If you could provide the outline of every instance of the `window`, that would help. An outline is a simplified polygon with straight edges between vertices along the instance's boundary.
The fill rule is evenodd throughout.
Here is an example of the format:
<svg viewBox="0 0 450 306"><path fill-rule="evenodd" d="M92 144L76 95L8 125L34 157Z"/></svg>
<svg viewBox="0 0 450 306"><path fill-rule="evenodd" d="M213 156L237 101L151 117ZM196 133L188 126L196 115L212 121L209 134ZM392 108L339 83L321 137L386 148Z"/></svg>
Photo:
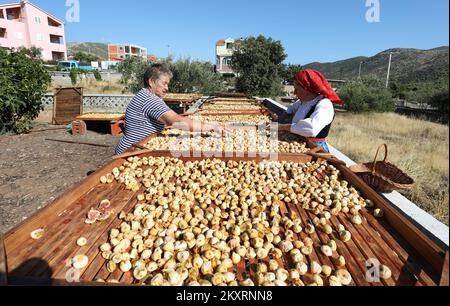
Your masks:
<svg viewBox="0 0 450 306"><path fill-rule="evenodd" d="M130 47L129 46L125 46L125 53L130 53Z"/></svg>
<svg viewBox="0 0 450 306"><path fill-rule="evenodd" d="M63 38L62 36L54 35L50 34L50 42L56 44L63 44Z"/></svg>
<svg viewBox="0 0 450 306"><path fill-rule="evenodd" d="M20 21L21 17L21 11L20 7L16 7L18 8L14 8L6 9L6 16L8 20L11 20Z"/></svg>
<svg viewBox="0 0 450 306"><path fill-rule="evenodd" d="M121 46L120 48L119 46L119 50L123 52L124 50L125 49Z"/></svg>
<svg viewBox="0 0 450 306"><path fill-rule="evenodd" d="M4 14L3 10L0 10L0 19L4 19Z"/></svg>
<svg viewBox="0 0 450 306"><path fill-rule="evenodd" d="M55 60L64 60L65 56L64 52L57 52L53 51L52 54L52 59ZM74 63L73 65L75 65ZM75 68L74 66L73 68Z"/></svg>
<svg viewBox="0 0 450 306"><path fill-rule="evenodd" d="M40 17L35 17L35 21L37 24L41 24L41 21Z"/></svg>
<svg viewBox="0 0 450 306"><path fill-rule="evenodd" d="M233 47L233 43L227 43L226 46L227 49L232 49Z"/></svg>
<svg viewBox="0 0 450 306"><path fill-rule="evenodd" d="M4 28L0 28L0 38L6 38L6 29Z"/></svg>

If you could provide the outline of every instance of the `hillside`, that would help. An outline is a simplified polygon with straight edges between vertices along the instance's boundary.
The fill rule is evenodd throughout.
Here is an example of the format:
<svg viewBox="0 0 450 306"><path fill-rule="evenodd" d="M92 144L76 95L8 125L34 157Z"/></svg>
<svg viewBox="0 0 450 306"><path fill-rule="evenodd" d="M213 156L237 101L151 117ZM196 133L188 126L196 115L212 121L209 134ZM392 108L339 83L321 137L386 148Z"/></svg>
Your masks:
<svg viewBox="0 0 450 306"><path fill-rule="evenodd" d="M91 54L96 56L104 60L108 60L108 45L103 43L97 43L87 42L83 43L74 42L70 43L67 43L68 54L69 56L74 54L78 52L82 52Z"/></svg>
<svg viewBox="0 0 450 306"><path fill-rule="evenodd" d="M387 73L389 53L393 52L391 75L391 80L404 83L431 81L444 78L448 78L449 54L449 47L445 46L429 50L407 49L390 49L382 52L372 57L357 57L330 63L321 63L315 62L303 66L306 68L310 68L318 70L324 73L328 78L335 79L354 79L358 77L360 62L363 61L362 68L362 76L375 76L379 78L385 78Z"/></svg>

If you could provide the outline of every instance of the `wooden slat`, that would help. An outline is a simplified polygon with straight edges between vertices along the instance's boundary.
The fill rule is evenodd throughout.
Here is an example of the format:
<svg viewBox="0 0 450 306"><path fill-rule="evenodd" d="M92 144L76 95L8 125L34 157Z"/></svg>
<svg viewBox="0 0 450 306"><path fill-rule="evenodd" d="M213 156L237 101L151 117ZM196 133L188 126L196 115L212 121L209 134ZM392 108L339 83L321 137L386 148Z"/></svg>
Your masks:
<svg viewBox="0 0 450 306"><path fill-rule="evenodd" d="M446 255L443 268L442 270L442 274L439 286L449 286L449 253L447 250Z"/></svg>
<svg viewBox="0 0 450 306"><path fill-rule="evenodd" d="M86 237L89 245L94 241L96 241L99 234L108 228L108 225L112 222L113 216L111 218L103 222L92 224L94 225L88 225L84 223L84 218L78 221L78 227L74 230L72 235L68 235L65 240L60 243L61 247L58 247L55 251L55 255L44 258L49 262L50 266L55 267L53 270L53 274L54 278L58 279L57 275L61 270L62 265L59 264L79 254L83 254L88 246L80 247L76 246L76 240L81 237ZM107 197L111 202L112 207L115 209L120 210L122 205L121 198L128 195L128 193L116 187L116 188L117 193L112 194ZM97 197L96 202L102 201L103 197Z"/></svg>
<svg viewBox="0 0 450 306"><path fill-rule="evenodd" d="M390 205L377 193L362 181L359 177L346 167L342 166L337 166L344 178L350 182L358 190L364 194L366 198L372 200L377 207L383 209L385 214L385 218L394 229L411 245L434 267L435 271L440 271L444 261L445 251L441 248L408 220Z"/></svg>
<svg viewBox="0 0 450 306"><path fill-rule="evenodd" d="M368 223L363 223L364 228L377 242L382 248L385 253L397 266L401 270L400 281L401 284L405 278L414 282L414 279L418 278L415 285L433 285L434 283L426 274L422 272L420 266L413 256L409 256L402 246L395 242L393 237L383 228L380 225L376 219L371 213L363 209L362 214L366 219ZM376 223L377 227L374 226Z"/></svg>
<svg viewBox="0 0 450 306"><path fill-rule="evenodd" d="M426 285L436 284L428 275L428 273L433 274L433 268L427 263L422 258L412 246L411 246L402 238L396 232L384 219L377 219L370 214L363 211L363 215L372 229L380 234L382 240L398 255L400 259L408 265L415 276L416 274ZM427 273L422 269L426 269Z"/></svg>
<svg viewBox="0 0 450 306"><path fill-rule="evenodd" d="M90 209L97 206L100 201L95 201L100 197L103 199L119 192L117 187L103 185L99 185L85 196L74 204L71 209L63 216L56 220L51 220L51 222L45 226L46 232L45 236L39 240L33 241L30 237L27 241L28 245L20 250L14 252L15 256L10 265L11 269L18 269L11 273L14 275L20 275L39 276L42 271L45 267L37 268L32 263L18 267L20 263L31 258L36 257L46 261L49 266L53 269L55 266L52 259L68 247L74 247L81 229L89 227L84 222ZM68 258L60 259L59 264Z"/></svg>
<svg viewBox="0 0 450 306"><path fill-rule="evenodd" d="M0 237L0 286L7 285L8 280L7 275L8 275L7 270L6 256L5 252L4 243L2 237Z"/></svg>
<svg viewBox="0 0 450 306"><path fill-rule="evenodd" d="M14 228L9 231L4 235L5 247L8 255L9 250L22 243L22 239L27 239L31 231L44 226L47 219L54 215L57 215L63 212L71 206L71 204L90 191L93 187L97 185L100 180L100 177L112 171L112 169L123 164L121 160L116 162L110 163L86 178L83 182L75 185L65 193L60 196L53 202L37 212Z"/></svg>
<svg viewBox="0 0 450 306"><path fill-rule="evenodd" d="M75 248L64 253L54 260L55 264L65 259L70 258L78 254L85 254L89 258L91 263L98 253L100 255L99 246L103 243L108 241L103 238L108 235L110 229L122 221L117 218L112 217L104 222L94 224L93 226L85 226L86 233L86 237L89 243L85 246L80 248L75 245L77 244L72 244ZM114 208L114 212L116 216L127 206L129 202L136 204L133 199L137 193L127 190L121 190L115 197L110 200L112 205ZM55 269L53 275L54 279L60 279L66 273L63 266L59 266L59 268ZM85 269L79 272L83 275ZM89 281L93 281L95 279L86 279ZM76 241L77 237L72 238Z"/></svg>
<svg viewBox="0 0 450 306"><path fill-rule="evenodd" d="M366 261L370 259L379 259L374 253L369 246L367 242L359 233L356 229L357 225L353 225L351 221L349 216L340 215L336 217L338 221L339 220L341 224L345 226L345 228L351 232L352 236L352 240L347 244L351 245L352 243L356 244L352 251L356 253L356 252L360 252L363 257L359 263L363 268L363 270L367 272ZM396 284L390 279L388 280L382 280L383 283L391 286ZM371 285L380 285L380 283L375 282ZM367 222L364 219L363 222Z"/></svg>
<svg viewBox="0 0 450 306"><path fill-rule="evenodd" d="M392 272L392 278L389 282L393 279L393 284L400 285L411 285L415 284L413 275L406 271L402 275L401 270L403 268L403 264L398 258L394 252L385 252L385 249L378 243L378 239L371 235L366 231L365 226L367 226L367 222L363 222L363 224L358 226L355 225L354 227L358 233L367 244L376 256L377 260L379 260L381 264L383 264L390 268ZM390 253L389 255L386 253Z"/></svg>

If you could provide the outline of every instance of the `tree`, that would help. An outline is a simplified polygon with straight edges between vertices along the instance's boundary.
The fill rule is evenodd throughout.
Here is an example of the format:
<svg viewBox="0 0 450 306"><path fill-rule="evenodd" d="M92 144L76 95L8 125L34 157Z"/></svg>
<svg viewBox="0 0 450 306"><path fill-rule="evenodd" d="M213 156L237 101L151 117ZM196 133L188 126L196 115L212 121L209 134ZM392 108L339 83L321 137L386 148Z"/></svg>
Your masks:
<svg viewBox="0 0 450 306"><path fill-rule="evenodd" d="M27 49L23 48L8 50L0 48L0 107L1 111L0 116L0 122L3 126L0 127L0 131L12 131L18 133L22 133L28 131L32 126L32 122L39 114L43 110L42 99L51 81L51 78L42 61L40 49L35 48Z"/></svg>
<svg viewBox="0 0 450 306"><path fill-rule="evenodd" d="M302 66L301 65L293 64L283 64L281 69L281 73L280 74L285 84L293 84L293 80L296 73L302 70Z"/></svg>
<svg viewBox="0 0 450 306"><path fill-rule="evenodd" d="M280 74L282 67L282 63L286 58L283 47L280 41L275 41L271 38L267 38L261 35L256 38L252 37L247 38L237 44L236 49L232 57L232 65L233 69L238 75L236 82L236 90L239 92L244 92L251 95L268 96L279 96L282 92L282 78Z"/></svg>
<svg viewBox="0 0 450 306"><path fill-rule="evenodd" d="M144 58L138 57L132 57L126 59L117 66L118 71L122 74L121 83L125 85L124 91L128 91L131 92L136 93L144 87L144 81L143 83L144 76L146 69L153 63L148 60Z"/></svg>
<svg viewBox="0 0 450 306"><path fill-rule="evenodd" d="M92 61L98 61L98 57L94 55L88 53L82 52L76 52L73 57L77 60L80 61L80 65L85 66L90 66Z"/></svg>
<svg viewBox="0 0 450 306"><path fill-rule="evenodd" d="M214 67L211 63L202 61L192 61L188 58L173 61L173 59L169 58L163 61L173 73L173 77L169 86L169 91L177 93L191 93L196 92L208 95L225 90L225 83L223 77L214 72Z"/></svg>
<svg viewBox="0 0 450 306"><path fill-rule="evenodd" d="M192 61L189 59L182 59L175 61L170 57L162 62L172 71L173 77L169 86L169 91L175 93L192 93L196 92L208 95L218 91L222 91L225 87L222 77L214 73L214 67L210 62ZM145 59L139 58L130 58L119 64L118 71L122 73L122 83L126 85L126 90L136 93L144 86L143 80L145 71L153 63Z"/></svg>
<svg viewBox="0 0 450 306"><path fill-rule="evenodd" d="M385 88L382 82L376 79L370 78L348 83L339 90L339 95L343 101L344 106L347 110L355 112L389 112L395 110L395 103L389 90Z"/></svg>

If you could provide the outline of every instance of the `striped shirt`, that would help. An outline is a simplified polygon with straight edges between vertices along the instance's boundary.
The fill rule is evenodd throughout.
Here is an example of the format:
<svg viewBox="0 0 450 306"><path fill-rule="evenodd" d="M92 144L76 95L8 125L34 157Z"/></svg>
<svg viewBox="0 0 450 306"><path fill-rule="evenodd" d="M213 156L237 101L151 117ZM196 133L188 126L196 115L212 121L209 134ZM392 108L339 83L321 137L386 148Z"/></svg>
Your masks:
<svg viewBox="0 0 450 306"><path fill-rule="evenodd" d="M143 140L152 134L160 132L164 129L165 125L158 121L163 115L171 110L162 99L152 93L146 89L141 89L130 102L126 111L125 126L124 135L117 146L115 152L116 155L124 153L127 150L133 145Z"/></svg>

